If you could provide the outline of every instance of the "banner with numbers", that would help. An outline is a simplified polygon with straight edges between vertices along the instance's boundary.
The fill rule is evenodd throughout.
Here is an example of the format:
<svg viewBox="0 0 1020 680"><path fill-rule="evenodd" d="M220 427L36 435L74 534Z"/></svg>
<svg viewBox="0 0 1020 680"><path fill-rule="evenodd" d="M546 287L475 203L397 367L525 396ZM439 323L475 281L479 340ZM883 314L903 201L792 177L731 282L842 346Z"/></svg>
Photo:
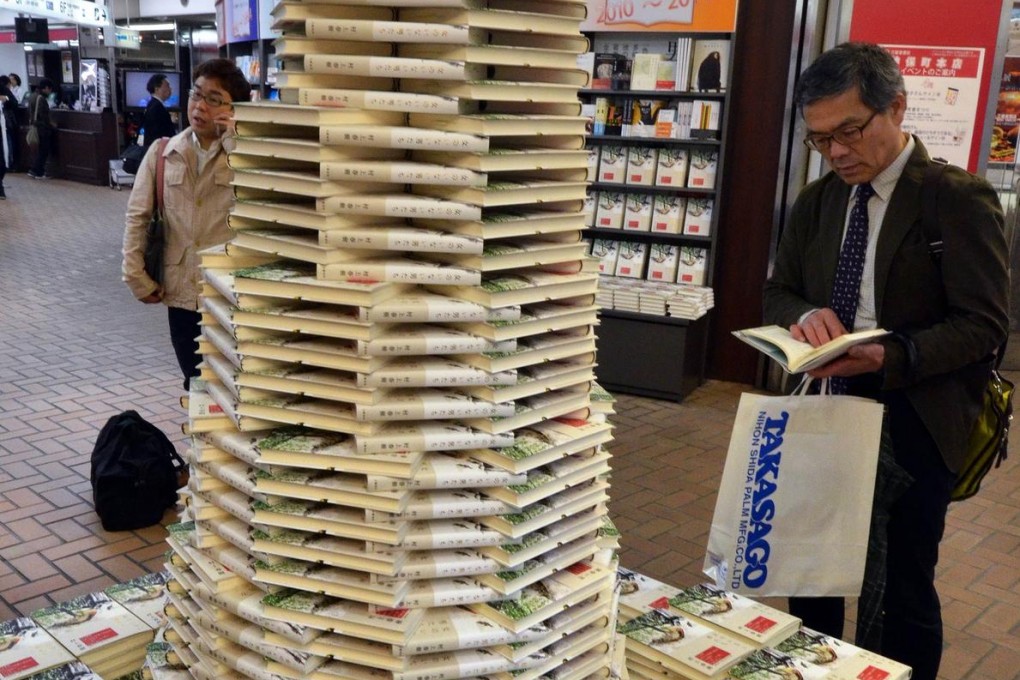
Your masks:
<svg viewBox="0 0 1020 680"><path fill-rule="evenodd" d="M587 0L587 17L581 26L581 31L596 32L615 31L638 32L644 31L669 32L733 32L736 26L737 0Z"/></svg>
<svg viewBox="0 0 1020 680"><path fill-rule="evenodd" d="M984 62L985 48L891 45L883 45L895 58L903 75L907 92L907 108L902 128L916 135L923 143L932 157L941 157L960 167L967 168L971 157Z"/></svg>
<svg viewBox="0 0 1020 680"><path fill-rule="evenodd" d="M86 0L62 0L58 3L51 0L0 0L0 8L34 16L51 18L89 26L106 26L110 23L106 8Z"/></svg>

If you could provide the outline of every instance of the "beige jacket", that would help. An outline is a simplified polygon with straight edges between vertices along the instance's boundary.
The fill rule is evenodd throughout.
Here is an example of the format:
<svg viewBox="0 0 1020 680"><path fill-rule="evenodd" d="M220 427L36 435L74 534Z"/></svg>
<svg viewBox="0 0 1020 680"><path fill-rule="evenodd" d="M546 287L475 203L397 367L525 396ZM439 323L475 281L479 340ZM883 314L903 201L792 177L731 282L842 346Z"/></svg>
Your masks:
<svg viewBox="0 0 1020 680"><path fill-rule="evenodd" d="M164 305L197 311L201 282L198 251L227 241L232 237L226 221L234 202L231 184L232 172L227 164L227 153L223 148L207 164L200 176L196 176L197 160L190 127L169 140L165 148L164 199L166 226L166 249L164 263ZM123 243L122 279L129 287L136 298L141 299L157 291L157 284L144 272L143 259L147 228L155 204L154 185L158 145L154 143L146 154L138 173L129 199Z"/></svg>

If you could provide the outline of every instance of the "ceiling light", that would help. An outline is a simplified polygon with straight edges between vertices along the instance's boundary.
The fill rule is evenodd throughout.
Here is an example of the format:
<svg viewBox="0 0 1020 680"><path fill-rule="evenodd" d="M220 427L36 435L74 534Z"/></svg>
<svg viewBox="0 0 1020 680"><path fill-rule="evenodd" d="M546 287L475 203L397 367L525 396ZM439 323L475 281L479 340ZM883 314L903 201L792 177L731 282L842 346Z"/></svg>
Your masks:
<svg viewBox="0 0 1020 680"><path fill-rule="evenodd" d="M138 31L168 31L175 30L176 24L172 22L168 22L166 23L138 23L130 25L117 25L116 28L123 28Z"/></svg>

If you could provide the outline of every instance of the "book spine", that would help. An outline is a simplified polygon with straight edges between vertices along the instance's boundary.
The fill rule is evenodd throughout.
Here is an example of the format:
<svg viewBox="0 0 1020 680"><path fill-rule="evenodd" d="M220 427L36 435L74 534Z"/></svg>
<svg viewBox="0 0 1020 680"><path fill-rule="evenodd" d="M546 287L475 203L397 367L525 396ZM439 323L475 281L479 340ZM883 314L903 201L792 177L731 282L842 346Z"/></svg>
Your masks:
<svg viewBox="0 0 1020 680"><path fill-rule="evenodd" d="M464 80L469 76L471 71L464 62L411 58L344 55L332 55L308 54L303 58L304 73L315 73L394 78L423 78L443 80Z"/></svg>
<svg viewBox="0 0 1020 680"><path fill-rule="evenodd" d="M474 270L450 266L440 266L432 263L368 262L356 262L324 265L317 265L319 279L353 282L391 282L438 285L467 285L476 286L481 284L481 272Z"/></svg>
<svg viewBox="0 0 1020 680"><path fill-rule="evenodd" d="M366 126L320 127L320 143L325 145L371 147L397 149L472 152L485 152L489 150L489 139L482 136L418 128L406 128L390 126Z"/></svg>
<svg viewBox="0 0 1020 680"><path fill-rule="evenodd" d="M338 181L377 182L408 184L440 184L454 186L485 186L487 179L486 174L455 167L416 163L384 162L377 163L361 161L362 162L325 162L320 164L320 172L323 179Z"/></svg>
<svg viewBox="0 0 1020 680"><path fill-rule="evenodd" d="M410 300L406 302L398 302L388 301L385 305L362 309L364 313L361 321L393 322L437 322L444 323L467 322L482 322L494 320L492 310L473 303L451 299L449 302L438 300Z"/></svg>
<svg viewBox="0 0 1020 680"><path fill-rule="evenodd" d="M467 204L428 198L393 196L381 197L365 195L353 197L334 197L317 200L317 208L318 212L424 219L443 219L463 221L476 221L481 219L482 213L480 207Z"/></svg>
<svg viewBox="0 0 1020 680"><path fill-rule="evenodd" d="M465 26L410 22L320 19L306 19L305 24L305 35L310 38L359 41L458 44L464 45L469 44L471 37L470 29ZM419 6L424 7L432 6L432 0L401 0L401 7Z"/></svg>
<svg viewBox="0 0 1020 680"><path fill-rule="evenodd" d="M459 114L461 107L460 99L456 97L438 95L383 91L335 89L321 88L297 88L297 103L308 106L320 106L340 108L355 108L390 111L434 113Z"/></svg>

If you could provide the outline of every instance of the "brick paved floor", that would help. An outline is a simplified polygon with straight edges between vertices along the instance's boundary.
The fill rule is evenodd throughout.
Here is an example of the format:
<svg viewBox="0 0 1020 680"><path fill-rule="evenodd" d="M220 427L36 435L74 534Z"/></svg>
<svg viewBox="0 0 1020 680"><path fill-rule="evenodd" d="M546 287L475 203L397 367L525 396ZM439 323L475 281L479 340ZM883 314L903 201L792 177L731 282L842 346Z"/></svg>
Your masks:
<svg viewBox="0 0 1020 680"><path fill-rule="evenodd" d="M62 181L38 182L19 174L6 177L8 201L0 203L0 620L160 568L165 530L157 526L139 532L103 532L91 507L87 460L98 430L109 416L132 407L166 431L182 447L179 377L167 335L164 309L137 304L119 280L119 247L127 193ZM617 407L612 512L623 534L623 563L673 584L699 582L706 537L737 398L745 386L710 381L681 405L621 395ZM947 627L944 680L1001 680L1020 677L1020 457L1017 451L992 477L980 497L952 508L939 574Z"/></svg>

